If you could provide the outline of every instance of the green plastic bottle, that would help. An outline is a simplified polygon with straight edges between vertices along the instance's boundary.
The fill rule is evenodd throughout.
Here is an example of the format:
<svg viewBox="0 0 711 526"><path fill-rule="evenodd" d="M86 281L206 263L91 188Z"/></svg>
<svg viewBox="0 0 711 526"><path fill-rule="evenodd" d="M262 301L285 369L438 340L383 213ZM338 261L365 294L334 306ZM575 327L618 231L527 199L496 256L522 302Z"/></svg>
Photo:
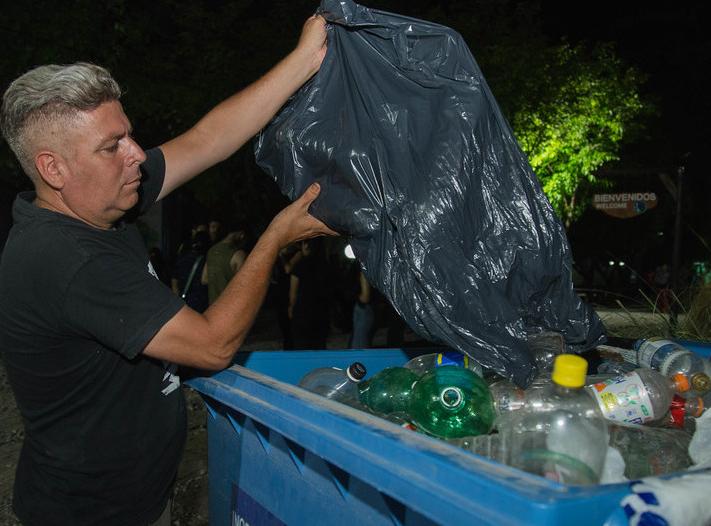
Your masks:
<svg viewBox="0 0 711 526"><path fill-rule="evenodd" d="M436 437L449 439L486 434L491 430L495 416L492 398L485 381L471 370L455 366L446 366L437 368L422 376L413 387L408 412L418 428Z"/></svg>
<svg viewBox="0 0 711 526"><path fill-rule="evenodd" d="M413 385L419 378L417 374L410 370L403 367L388 367L377 373L369 379L359 384L360 401L373 412L385 415L396 412L406 412L408 407Z"/></svg>

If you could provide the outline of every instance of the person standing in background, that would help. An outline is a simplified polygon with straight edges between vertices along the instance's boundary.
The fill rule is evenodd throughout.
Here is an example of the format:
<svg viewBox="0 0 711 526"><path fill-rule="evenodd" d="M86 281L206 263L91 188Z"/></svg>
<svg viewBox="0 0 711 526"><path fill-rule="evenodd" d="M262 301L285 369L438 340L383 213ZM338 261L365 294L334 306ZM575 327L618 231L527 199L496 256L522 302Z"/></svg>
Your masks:
<svg viewBox="0 0 711 526"><path fill-rule="evenodd" d="M365 276L360 269L358 272L358 293L353 307L352 320L353 325L351 337L349 343L349 348L359 349L363 349L371 347L375 317L373 307L371 303L372 300L371 287Z"/></svg>
<svg viewBox="0 0 711 526"><path fill-rule="evenodd" d="M293 267L290 278L289 303L289 318L291 322L291 330L295 349L325 349L330 326L329 311L329 295L322 240L317 239L301 242L301 252L302 256Z"/></svg>
<svg viewBox="0 0 711 526"><path fill-rule="evenodd" d="M201 281L206 256L210 241L208 233L204 231L197 231L193 237L190 249L178 255L174 266L173 275L171 279L171 286L174 293L184 299L187 305L198 312L204 312L209 304L207 286Z"/></svg>
<svg viewBox="0 0 711 526"><path fill-rule="evenodd" d="M244 227L235 225L229 227L225 236L207 250L206 262L201 272L201 283L208 287L208 299L210 304L214 303L227 286L229 282L242 266L247 256L245 249L246 243L246 233Z"/></svg>

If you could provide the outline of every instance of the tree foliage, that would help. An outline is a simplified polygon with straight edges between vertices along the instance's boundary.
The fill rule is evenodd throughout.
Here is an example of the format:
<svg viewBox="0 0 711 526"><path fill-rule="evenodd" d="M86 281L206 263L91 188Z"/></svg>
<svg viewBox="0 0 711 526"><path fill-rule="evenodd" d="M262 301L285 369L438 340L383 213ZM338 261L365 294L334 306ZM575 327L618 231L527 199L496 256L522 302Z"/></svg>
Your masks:
<svg viewBox="0 0 711 526"><path fill-rule="evenodd" d="M640 89L644 79L639 71L622 63L610 45L598 45L589 51L583 45L573 46L565 43L546 52L548 58L537 73L536 87L526 91L538 95L523 99L511 121L517 137L553 206L568 228L588 207L591 192L607 182L596 176L598 169L606 163L618 159L621 143L639 134L644 117L652 108L640 98Z"/></svg>

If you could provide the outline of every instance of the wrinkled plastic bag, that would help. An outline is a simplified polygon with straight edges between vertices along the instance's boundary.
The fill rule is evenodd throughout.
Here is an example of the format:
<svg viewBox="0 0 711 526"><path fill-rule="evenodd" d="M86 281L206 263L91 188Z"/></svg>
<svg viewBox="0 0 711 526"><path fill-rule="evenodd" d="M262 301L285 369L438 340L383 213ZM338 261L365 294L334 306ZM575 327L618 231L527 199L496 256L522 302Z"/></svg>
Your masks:
<svg viewBox="0 0 711 526"><path fill-rule="evenodd" d="M368 280L386 296L403 319L422 337L454 348L524 387L537 372L525 338L545 330L563 333L569 351L582 352L605 340L602 325L595 313L577 297L572 287L571 254L563 226L555 215L462 37L447 27L363 7L348 0L322 0L320 11L329 22L328 51L319 73L292 97L257 139L255 151L258 164L273 177L286 195L295 200L314 180L321 184L321 193L310 212L343 235L347 236Z"/></svg>

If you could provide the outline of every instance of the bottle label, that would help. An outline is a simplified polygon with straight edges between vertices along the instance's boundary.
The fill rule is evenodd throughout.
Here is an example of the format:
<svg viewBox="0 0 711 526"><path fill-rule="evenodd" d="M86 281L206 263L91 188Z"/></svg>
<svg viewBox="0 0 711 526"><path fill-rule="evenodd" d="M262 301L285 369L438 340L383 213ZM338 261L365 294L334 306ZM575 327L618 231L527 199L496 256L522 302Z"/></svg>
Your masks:
<svg viewBox="0 0 711 526"><path fill-rule="evenodd" d="M671 426L679 428L683 428L686 409L685 405L686 401L683 397L675 394L670 408L669 420L668 422Z"/></svg>
<svg viewBox="0 0 711 526"><path fill-rule="evenodd" d="M637 361L640 366L660 370L663 364L672 354L682 352L676 344L668 340L645 340L639 347L637 354Z"/></svg>
<svg viewBox="0 0 711 526"><path fill-rule="evenodd" d="M637 352L633 350L629 349L620 349L619 353L622 357L625 362L635 364L637 363Z"/></svg>
<svg viewBox="0 0 711 526"><path fill-rule="evenodd" d="M593 385L589 387L594 395L605 418L615 421L619 421L634 424L641 424L656 419L648 392L640 376L635 371L625 375L610 379Z"/></svg>
<svg viewBox="0 0 711 526"><path fill-rule="evenodd" d="M442 353L438 353L436 359L436 367L452 365L468 368L469 364L469 357L463 353L455 352L446 352Z"/></svg>

